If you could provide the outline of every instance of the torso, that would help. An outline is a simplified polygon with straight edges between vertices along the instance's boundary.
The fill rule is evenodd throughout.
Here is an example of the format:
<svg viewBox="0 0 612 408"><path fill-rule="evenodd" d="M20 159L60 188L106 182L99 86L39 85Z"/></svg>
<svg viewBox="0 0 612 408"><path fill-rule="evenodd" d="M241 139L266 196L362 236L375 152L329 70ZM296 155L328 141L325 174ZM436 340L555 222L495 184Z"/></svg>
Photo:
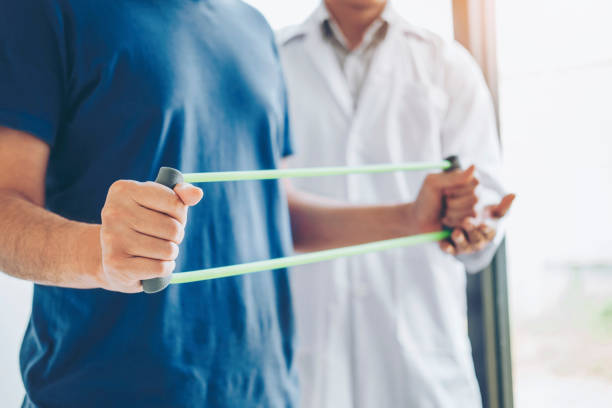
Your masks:
<svg viewBox="0 0 612 408"><path fill-rule="evenodd" d="M156 1L131 0L112 2L48 0L61 11L66 71L66 98L60 130L51 151L47 180L47 208L68 218L98 223L107 189L115 179L153 180L159 166L171 166L186 172L274 168L288 148L283 81L272 34L262 16L239 1ZM197 406L291 405L296 381L291 370L293 329L287 272L283 271L171 287L157 295L125 295L99 290L77 290L36 286L31 321L21 350L22 369L30 403L69 406ZM278 182L207 184L204 201L190 211L190 218L176 272L284 256L291 251L288 211Z"/></svg>

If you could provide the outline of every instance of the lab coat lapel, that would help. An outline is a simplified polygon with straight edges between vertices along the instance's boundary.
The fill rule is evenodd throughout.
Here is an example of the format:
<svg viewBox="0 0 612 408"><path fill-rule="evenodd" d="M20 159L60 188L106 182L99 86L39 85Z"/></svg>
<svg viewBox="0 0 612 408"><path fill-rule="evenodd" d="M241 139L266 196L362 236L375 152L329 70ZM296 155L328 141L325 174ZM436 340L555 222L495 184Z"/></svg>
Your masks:
<svg viewBox="0 0 612 408"><path fill-rule="evenodd" d="M325 42L321 28L319 27L307 37L305 43L305 50L321 76L326 83L331 94L347 116L351 116L353 112L353 101L345 78L341 71L340 65L329 43Z"/></svg>

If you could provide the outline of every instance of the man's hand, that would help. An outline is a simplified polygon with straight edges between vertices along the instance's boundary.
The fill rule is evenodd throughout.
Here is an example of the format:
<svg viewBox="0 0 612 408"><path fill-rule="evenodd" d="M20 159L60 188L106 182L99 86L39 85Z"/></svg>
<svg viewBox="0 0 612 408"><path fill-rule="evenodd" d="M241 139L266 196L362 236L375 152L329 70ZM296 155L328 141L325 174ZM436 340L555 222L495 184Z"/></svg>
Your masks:
<svg viewBox="0 0 612 408"><path fill-rule="evenodd" d="M452 227L458 226L467 218L475 216L474 205L478 202L474 191L479 182L474 176L475 166L471 166L463 172L459 170L447 173L432 173L426 177L418 196L412 207L411 221L416 223L417 230L422 233L442 230L443 224ZM448 196L448 192L452 192L452 199L445 200L445 196ZM441 218L445 214L444 224Z"/></svg>
<svg viewBox="0 0 612 408"><path fill-rule="evenodd" d="M198 203L203 195L202 190L189 184L181 183L172 190L160 184L152 182L139 183L134 181L121 180L114 183L109 190L102 214L100 237L102 257L101 286L109 290L131 293L142 291L141 280L168 276L175 269L175 260L179 253L179 245L183 240L188 208Z"/></svg>
<svg viewBox="0 0 612 408"><path fill-rule="evenodd" d="M460 224L455 226L449 240L440 243L440 248L447 253L454 255L466 254L476 252L485 248L496 236L496 230L495 225L497 221L504 217L510 208L515 198L515 194L507 194L498 204L486 206L479 222L471 218L461 220ZM447 203L451 203L453 199L452 190L447 197ZM457 221L451 217L447 220L448 215L443 221L445 223L450 220Z"/></svg>

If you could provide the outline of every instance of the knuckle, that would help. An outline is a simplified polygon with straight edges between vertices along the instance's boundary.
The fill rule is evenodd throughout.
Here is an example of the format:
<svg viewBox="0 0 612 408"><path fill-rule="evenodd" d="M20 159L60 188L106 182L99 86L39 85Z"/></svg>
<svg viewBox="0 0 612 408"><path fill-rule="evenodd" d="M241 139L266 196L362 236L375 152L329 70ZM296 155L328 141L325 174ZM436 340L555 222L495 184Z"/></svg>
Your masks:
<svg viewBox="0 0 612 408"><path fill-rule="evenodd" d="M149 266L149 270L152 275L157 276L163 276L164 272L164 270L163 261L157 261L155 262L151 262L153 263Z"/></svg>
<svg viewBox="0 0 612 408"><path fill-rule="evenodd" d="M110 205L105 205L102 210L101 213L101 218L104 224L105 220L106 222L111 221L120 217L118 209L114 206Z"/></svg>
<svg viewBox="0 0 612 408"><path fill-rule="evenodd" d="M112 184L109 189L109 194L122 194L129 190L131 187L131 182L127 180L118 180L113 183Z"/></svg>
<svg viewBox="0 0 612 408"><path fill-rule="evenodd" d="M160 262L155 262L152 268L151 272L157 276L163 277L168 276L172 273L175 267L175 261L158 261Z"/></svg>
<svg viewBox="0 0 612 408"><path fill-rule="evenodd" d="M163 265L163 276L168 276L172 274L175 269L176 265L176 262L174 261L165 261Z"/></svg>
<svg viewBox="0 0 612 408"><path fill-rule="evenodd" d="M181 242L183 234L184 234L184 229L182 225L177 220L173 219L172 218L168 226L168 232L170 236L170 239L176 242Z"/></svg>
<svg viewBox="0 0 612 408"><path fill-rule="evenodd" d="M179 251L178 245L172 242L168 242L168 243L164 245L161 254L164 259L174 260L178 257Z"/></svg>
<svg viewBox="0 0 612 408"><path fill-rule="evenodd" d="M172 201L172 203L171 208L174 214L178 217L178 219L182 222L184 221L186 217L187 208L178 198Z"/></svg>
<svg viewBox="0 0 612 408"><path fill-rule="evenodd" d="M159 188L162 184L152 181L146 181L142 183L143 185L144 186L148 188Z"/></svg>

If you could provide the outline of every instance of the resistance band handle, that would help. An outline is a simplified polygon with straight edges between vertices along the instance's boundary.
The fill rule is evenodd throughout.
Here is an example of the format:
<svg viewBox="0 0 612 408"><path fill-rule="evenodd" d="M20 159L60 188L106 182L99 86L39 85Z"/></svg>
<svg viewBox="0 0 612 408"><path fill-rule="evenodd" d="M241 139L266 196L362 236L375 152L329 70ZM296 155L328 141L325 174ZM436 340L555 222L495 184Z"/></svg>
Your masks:
<svg viewBox="0 0 612 408"><path fill-rule="evenodd" d="M453 155L446 158L444 159L450 163L450 167L443 171L448 172L453 171L459 169L461 169L461 163L460 165L459 157L455 155Z"/></svg>
<svg viewBox="0 0 612 408"><path fill-rule="evenodd" d="M461 165L458 156L454 155L453 155L446 158L444 159L450 162L450 167L444 170L444 172L450 172L452 171L461 169ZM451 232L453 231L453 228L447 227L448 226L443 226L444 231Z"/></svg>
<svg viewBox="0 0 612 408"><path fill-rule="evenodd" d="M166 186L172 189L179 183L183 182L183 176L181 172L173 168L167 167L161 167L155 182ZM142 281L142 284L144 292L149 294L158 292L166 288L170 284L171 276L166 277L148 279Z"/></svg>

